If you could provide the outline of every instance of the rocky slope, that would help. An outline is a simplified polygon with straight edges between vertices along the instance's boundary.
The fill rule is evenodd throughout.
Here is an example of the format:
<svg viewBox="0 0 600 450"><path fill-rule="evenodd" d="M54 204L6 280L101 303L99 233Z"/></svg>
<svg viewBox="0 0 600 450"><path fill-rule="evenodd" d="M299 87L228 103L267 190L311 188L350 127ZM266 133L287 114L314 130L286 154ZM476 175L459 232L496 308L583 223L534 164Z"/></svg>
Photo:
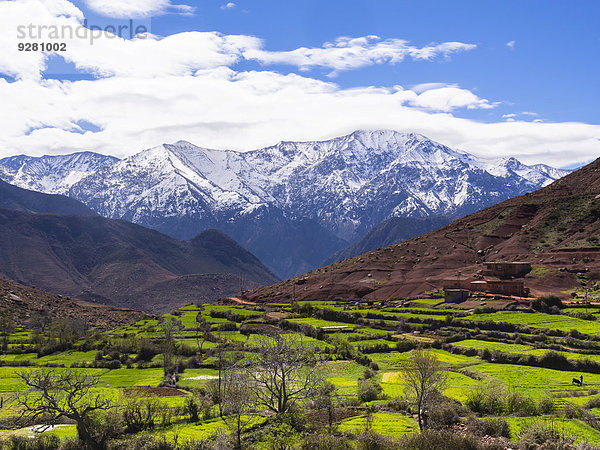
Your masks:
<svg viewBox="0 0 600 450"><path fill-rule="evenodd" d="M248 281L246 288L271 283L277 280L256 258L223 233L215 230L207 230L190 241L179 241L155 231L127 222L108 219L98 216L64 216L52 214L34 214L20 211L0 210L0 274L21 283L85 300L149 311L163 311L196 301L210 301L225 295L232 295L240 290L240 275L244 274Z"/></svg>
<svg viewBox="0 0 600 450"><path fill-rule="evenodd" d="M63 214L67 215L71 214L82 215L97 215L93 211L78 201L61 195L54 195L35 192L17 187L0 180L0 208L23 211L45 213Z"/></svg>
<svg viewBox="0 0 600 450"><path fill-rule="evenodd" d="M25 286L10 280L0 277L0 313L7 311L15 322L20 325L24 324L35 315L42 316L47 316L50 321L62 319L75 319L80 320L91 326L109 329L134 323L149 316L143 312L90 303L58 294L56 294Z"/></svg>
<svg viewBox="0 0 600 450"><path fill-rule="evenodd" d="M483 262L500 260L531 261L534 270L524 279L534 295L552 293L566 298L571 291L581 291L588 288L600 295L600 158L592 163L537 191L505 201L460 219L444 227L402 243L369 252L310 272L301 276L247 293L244 298L252 301L271 300L288 302L295 287L296 299L357 299L363 297L382 300L422 294L442 287L444 279L456 277L458 270L464 275L473 275L480 269Z"/></svg>
<svg viewBox="0 0 600 450"><path fill-rule="evenodd" d="M362 238L353 244L337 252L331 257L324 261L322 265L326 265L356 256L369 251L384 247L407 240L411 238L437 229L451 222L453 219L446 217L431 217L421 218L399 217L393 217L386 220L379 225L375 227Z"/></svg>

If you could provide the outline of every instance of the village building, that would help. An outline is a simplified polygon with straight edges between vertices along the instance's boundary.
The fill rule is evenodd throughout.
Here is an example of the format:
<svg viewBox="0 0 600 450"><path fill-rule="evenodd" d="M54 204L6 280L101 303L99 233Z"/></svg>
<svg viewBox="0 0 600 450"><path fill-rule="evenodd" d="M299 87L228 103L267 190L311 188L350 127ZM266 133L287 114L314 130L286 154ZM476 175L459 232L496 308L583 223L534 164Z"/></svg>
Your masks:
<svg viewBox="0 0 600 450"><path fill-rule="evenodd" d="M508 278L518 278L523 277L531 271L531 264L528 262L484 262L484 269L481 273L485 276L491 276L503 279Z"/></svg>
<svg viewBox="0 0 600 450"><path fill-rule="evenodd" d="M525 287L524 282L521 278L531 271L531 264L528 262L486 262L480 276L476 277L465 277L457 276L457 278L444 280L443 286L445 294L445 301L455 303L464 301L474 292L513 296L524 297L529 295L529 289Z"/></svg>

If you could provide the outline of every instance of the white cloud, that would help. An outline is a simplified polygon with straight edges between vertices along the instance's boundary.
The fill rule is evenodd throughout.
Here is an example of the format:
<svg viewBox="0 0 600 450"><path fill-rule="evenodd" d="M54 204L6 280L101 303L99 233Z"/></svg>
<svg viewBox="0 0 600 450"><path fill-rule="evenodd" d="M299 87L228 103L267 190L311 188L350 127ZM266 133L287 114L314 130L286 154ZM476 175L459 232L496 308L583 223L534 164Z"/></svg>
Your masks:
<svg viewBox="0 0 600 450"><path fill-rule="evenodd" d="M520 113L523 115L531 116L535 117L538 116L538 113L528 111L524 111Z"/></svg>
<svg viewBox="0 0 600 450"><path fill-rule="evenodd" d="M513 40L506 43L506 44L509 48L514 49L516 43L517 42Z"/></svg>
<svg viewBox="0 0 600 450"><path fill-rule="evenodd" d="M194 75L145 78L116 77L90 81L65 82L24 80L12 83L0 80L0 99L14 107L0 113L0 155L64 153L87 150L124 156L161 143L184 139L202 146L246 150L272 144L280 140L307 140L328 138L358 129L390 129L418 132L451 146L486 157L517 156L525 162L542 162L561 166L592 158L600 152L600 126L577 123L548 123L514 122L484 123L455 117L448 113L432 113L409 106L409 99L418 97L413 91L367 87L341 90L337 85L293 74L283 75L268 71L239 73L226 68L199 71ZM103 131L82 133L75 132L75 123L83 119L100 127Z"/></svg>
<svg viewBox="0 0 600 450"><path fill-rule="evenodd" d="M448 42L421 47L410 46L407 40L395 39L389 39L383 40L377 36L365 36L356 38L342 37L338 38L332 43L325 43L323 47L313 48L300 48L289 51L269 51L259 48L248 50L244 56L248 59L253 59L266 64L286 64L296 66L303 70L307 70L314 67L321 67L333 69L332 75L339 71L351 70L370 65L387 63L394 64L401 62L407 57L417 60L432 60L438 57L447 57L453 53L475 49L476 45L457 42Z"/></svg>
<svg viewBox="0 0 600 450"><path fill-rule="evenodd" d="M172 4L170 0L85 0L86 5L92 10L97 13L108 17L119 18L132 18L149 17L164 14L168 12L175 12L188 14L194 11L193 7L186 5L182 5Z"/></svg>
<svg viewBox="0 0 600 450"><path fill-rule="evenodd" d="M448 54L468 44L432 46L418 49L398 40L382 40L370 37L353 40L342 39L336 44L308 51L270 52L263 50L263 43L255 37L193 32L158 38L128 40L101 38L91 46L81 42L69 42L66 58L78 67L105 77L100 79L71 82L39 79L46 59L39 53L26 55L8 51L0 53L0 71L14 75L19 80L11 83L0 79L0 99L11 108L0 109L0 156L22 153L35 155L89 150L124 156L161 143L185 139L202 146L246 150L272 144L280 140L307 140L328 138L362 128L373 129L383 128L419 132L448 145L488 157L516 155L525 162L542 162L563 166L596 157L600 152L600 126L577 123L535 123L526 121L485 123L455 117L450 113L457 108L493 108L495 104L455 85L428 83L405 89L401 87L367 87L344 89L333 83L294 74L284 75L271 71L236 72L230 67L250 54L282 62L291 57L300 67L318 65L338 70L361 67L366 64L395 63L407 58L430 59ZM83 18L81 11L65 0L36 1L23 0L18 2L0 3L0 25L14 33L14 23L43 23L78 24ZM76 124L82 120L98 126L102 131L81 133ZM0 30L0 44L13 43Z"/></svg>
<svg viewBox="0 0 600 450"><path fill-rule="evenodd" d="M126 39L98 30L92 31L82 26L83 13L67 1L55 0L44 2L37 0L23 0L18 2L0 2L0 47L4 49L0 54L0 72L18 79L40 79L50 53L38 51L26 52L17 50L17 44L27 42L60 42L66 44L67 51L54 54L75 65L78 70L101 76L143 76L147 77L190 74L197 70L235 64L242 58L245 51L262 46L260 39L249 36L224 35L214 32L197 32L179 33L163 38L147 34L138 38ZM52 34L58 33L59 39Z"/></svg>
<svg viewBox="0 0 600 450"><path fill-rule="evenodd" d="M422 47L411 46L405 40L393 39L382 40L376 36L368 36L357 38L339 38L333 43L327 43L321 48L302 48L282 52L265 50L260 39L250 36L223 35L215 32L188 32L175 34L162 38L148 33L136 39L124 39L108 32L90 31L82 26L83 13L66 0L23 0L19 2L0 2L0 45L10 50L0 54L0 70L17 78L31 78L40 79L40 74L45 69L48 53L38 52L16 52L18 41L14 24L33 24L36 36L27 36L30 40L66 43L67 51L55 53L74 65L77 69L103 77L110 76L145 76L149 77L176 74L183 75L192 73L196 70L232 65L242 59L257 60L264 64L291 64L303 69L315 66L327 67L337 71L355 69L374 64L396 64L408 57L419 60L432 60L438 57L446 57L455 52L474 49L475 45L456 42L449 42ZM114 16L154 14L171 6L169 0L137 0L124 2L109 0L86 0L90 6ZM60 40L51 34L59 30Z"/></svg>
<svg viewBox="0 0 600 450"><path fill-rule="evenodd" d="M450 112L457 108L478 109L490 109L496 106L498 103L491 103L485 99L481 99L471 92L467 90L452 86L446 87L438 87L427 89L418 94L412 91L404 91L408 93L407 103L413 106L428 109L434 111Z"/></svg>
<svg viewBox="0 0 600 450"><path fill-rule="evenodd" d="M27 36L29 25L44 26L53 25L60 27L78 23L83 20L83 13L71 3L65 0L50 0L43 2L36 0L19 0L21 1L0 2L0 54L0 72L15 78L28 78L39 79L46 66L46 56L40 51L18 51L18 44L26 42L38 42L40 40L18 39L23 36Z"/></svg>
<svg viewBox="0 0 600 450"><path fill-rule="evenodd" d="M513 119L517 116L516 115L515 113L510 113L508 114L504 114L503 113L502 118L511 119Z"/></svg>
<svg viewBox="0 0 600 450"><path fill-rule="evenodd" d="M232 9L236 7L236 4L232 2L228 2L228 3L221 6L220 9L225 10L227 10Z"/></svg>
<svg viewBox="0 0 600 450"><path fill-rule="evenodd" d="M423 83L415 85L411 87L411 90L419 94L428 90L449 87L457 87L457 85L453 84L449 84L437 82L431 82L429 83Z"/></svg>
<svg viewBox="0 0 600 450"><path fill-rule="evenodd" d="M175 34L161 39L154 36L129 40L119 38L109 39L100 39L95 42L91 52L87 42L78 40L71 43L69 52L65 55L65 59L75 64L78 69L104 76L138 76L149 77L171 75L187 75L199 70L232 65L240 60L244 51L261 45L261 40L248 36L224 35L214 32L188 32Z"/></svg>

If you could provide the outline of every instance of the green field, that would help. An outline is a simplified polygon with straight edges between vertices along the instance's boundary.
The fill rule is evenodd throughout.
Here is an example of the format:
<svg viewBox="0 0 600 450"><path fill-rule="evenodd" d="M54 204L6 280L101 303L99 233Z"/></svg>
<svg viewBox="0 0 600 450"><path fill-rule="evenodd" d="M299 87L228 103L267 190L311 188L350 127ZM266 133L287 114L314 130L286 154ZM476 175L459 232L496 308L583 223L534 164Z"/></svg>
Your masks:
<svg viewBox="0 0 600 450"><path fill-rule="evenodd" d="M302 345L317 357L318 372L335 387L332 397L336 407L343 408L348 404L357 409L352 416L338 422L335 429L353 441L368 427L364 406L357 396L363 378L370 377L383 389L374 401L367 402L373 410L371 427L375 432L395 437L418 430L413 414L391 410L387 402L407 401L407 387L403 369L413 357L413 349L418 346L431 347L428 352L439 362L444 381L439 394L448 401L466 405L471 395L486 386L494 386L539 402L549 398L556 406L555 412L522 417L513 415L504 416L510 426L512 439L518 440L522 429L537 421L558 426L562 434L579 442L600 443L600 429L589 417L600 417L600 405L586 406L589 401L600 398L600 353L600 338L600 322L578 319L562 314L548 314L525 311L502 311L470 315L436 298L386 304L310 302L312 309L306 309L303 301L296 310L285 304L242 307L233 305L191 305L164 316L178 322L173 337L174 353L172 363L178 371L176 383L170 389L157 387L165 382L163 320L143 320L120 329L90 332L72 341L66 350L59 350L56 338L47 338L45 343L36 341L31 330L20 328L9 336L8 350L0 354L0 394L5 400L4 408L0 409L0 421L10 420L20 412L14 399L25 390L18 373L35 371L45 366L56 366L56 374L76 366L81 373L97 375L98 383L91 394L107 397L121 409L131 397L156 400L169 415L169 421L158 420L150 435L181 443L189 440L210 439L215 435L232 431L218 415L217 404L207 407L207 415L190 424L185 408L191 398L208 402L208 391L218 378L220 360L243 361L253 355L266 342L276 343L271 333L279 327L286 341L295 343L300 329ZM566 358L565 369L542 366L549 351ZM74 437L77 432L72 424L49 431L62 439ZM31 436L31 428L0 430L0 441L8 436ZM252 420L269 423L271 413L260 406L254 406ZM196 330L198 313L210 326L205 336ZM564 410L567 406L590 412L573 419ZM522 327L518 333L501 331L502 322ZM256 448L269 448L268 434L256 443ZM512 356L511 364L498 362L502 355ZM314 405L306 400L300 407L307 412ZM572 379L584 379L583 386L575 385ZM564 313L582 312L576 308L567 308ZM204 340L201 351L196 339ZM445 314L432 314L443 308ZM459 319L450 323L447 316Z"/></svg>

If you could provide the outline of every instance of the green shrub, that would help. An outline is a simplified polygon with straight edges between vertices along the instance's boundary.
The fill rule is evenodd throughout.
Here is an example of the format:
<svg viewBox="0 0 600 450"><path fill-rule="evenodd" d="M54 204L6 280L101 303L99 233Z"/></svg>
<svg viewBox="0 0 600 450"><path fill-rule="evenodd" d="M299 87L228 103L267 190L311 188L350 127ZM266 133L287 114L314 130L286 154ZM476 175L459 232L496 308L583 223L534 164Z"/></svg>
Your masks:
<svg viewBox="0 0 600 450"><path fill-rule="evenodd" d="M522 416L534 416L539 414L538 406L533 399L529 398L514 390L510 390L503 386L498 384L484 382L479 385L477 389L470 391L465 402L465 406L475 413L481 415L501 415L514 414ZM553 404L544 399L543 403L540 402L541 406L547 410L553 410Z"/></svg>
<svg viewBox="0 0 600 450"><path fill-rule="evenodd" d="M469 433L475 436L480 436L503 437L510 438L510 427L506 420L499 418L494 418L478 419L472 416L467 419L466 428Z"/></svg>
<svg viewBox="0 0 600 450"><path fill-rule="evenodd" d="M157 400L152 398L146 399L132 399L127 401L124 406L122 413L125 426L126 432L131 433L135 433L153 428L155 424L155 420L158 415L159 407Z"/></svg>
<svg viewBox="0 0 600 450"><path fill-rule="evenodd" d="M529 450L529 449L548 448L566 448L559 445L563 443L572 443L572 440L565 437L556 429L553 423L551 423L540 421L532 421L524 426L518 436L520 447Z"/></svg>
<svg viewBox="0 0 600 450"><path fill-rule="evenodd" d="M339 437L323 432L306 435L299 446L301 450L352 450L353 448L348 439L344 437Z"/></svg>
<svg viewBox="0 0 600 450"><path fill-rule="evenodd" d="M379 383L373 378L370 378L366 380L359 380L358 385L358 397L361 402L365 402L377 400L382 393L383 389Z"/></svg>
<svg viewBox="0 0 600 450"><path fill-rule="evenodd" d="M33 438L24 436L13 436L7 441L2 442L2 448L8 450L51 450L58 449L60 445L60 439L54 435L41 435Z"/></svg>
<svg viewBox="0 0 600 450"><path fill-rule="evenodd" d="M402 397L391 398L387 403L386 406L392 410L395 411L399 412L408 411L410 407L410 403L406 398Z"/></svg>
<svg viewBox="0 0 600 450"><path fill-rule="evenodd" d="M465 406L475 413L483 415L502 415L504 412L504 408L502 394L498 389L488 389L480 386L480 388L470 391L465 402Z"/></svg>
<svg viewBox="0 0 600 450"><path fill-rule="evenodd" d="M525 397L517 391L510 391L505 398L504 403L505 405L504 410L506 414L515 414L521 416L533 416L537 415L537 410L534 400L528 397Z"/></svg>
<svg viewBox="0 0 600 450"><path fill-rule="evenodd" d="M556 409L556 405L554 401L551 397L545 397L541 399L540 399L538 403L537 408L539 414L544 415L553 413ZM598 404L600 407L600 398Z"/></svg>
<svg viewBox="0 0 600 450"><path fill-rule="evenodd" d="M585 405L585 408L589 409L596 408L600 408L600 397L593 397L595 398L591 398Z"/></svg>
<svg viewBox="0 0 600 450"><path fill-rule="evenodd" d="M369 430L360 434L357 440L356 450L390 450L404 448L399 446L397 442L396 442L391 438L375 432L371 430Z"/></svg>
<svg viewBox="0 0 600 450"><path fill-rule="evenodd" d="M531 302L531 308L538 311L545 312L550 312L553 307L557 308L562 309L564 306L560 298L555 295L546 295L540 297L536 299Z"/></svg>
<svg viewBox="0 0 600 450"><path fill-rule="evenodd" d="M430 408L427 418L427 427L438 429L451 427L461 421L458 413L460 410L460 404L453 403L446 401L448 402L442 402Z"/></svg>
<svg viewBox="0 0 600 450"><path fill-rule="evenodd" d="M481 447L474 436L458 434L453 433L447 430L425 430L418 434L412 434L403 436L399 443L399 448L406 450L479 450Z"/></svg>

